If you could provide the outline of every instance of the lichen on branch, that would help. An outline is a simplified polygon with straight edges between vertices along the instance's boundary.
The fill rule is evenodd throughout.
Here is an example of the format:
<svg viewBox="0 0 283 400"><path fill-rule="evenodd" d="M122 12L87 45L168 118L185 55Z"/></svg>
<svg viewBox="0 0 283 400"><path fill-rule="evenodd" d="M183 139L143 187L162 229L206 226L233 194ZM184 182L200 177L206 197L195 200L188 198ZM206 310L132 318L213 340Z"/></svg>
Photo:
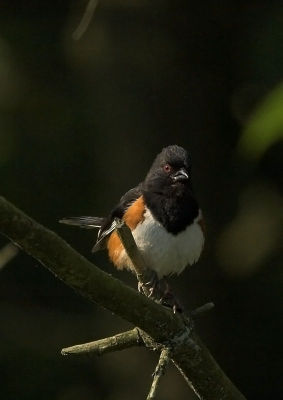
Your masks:
<svg viewBox="0 0 283 400"><path fill-rule="evenodd" d="M136 326L152 339L153 343L170 346L170 357L191 387L201 400L245 400L245 398L233 384L225 374L196 334L188 328L181 317L128 287L120 281L105 273L81 255L56 234L36 222L2 197L0 197L0 232L25 251L40 262L58 278L85 297L108 309Z"/></svg>

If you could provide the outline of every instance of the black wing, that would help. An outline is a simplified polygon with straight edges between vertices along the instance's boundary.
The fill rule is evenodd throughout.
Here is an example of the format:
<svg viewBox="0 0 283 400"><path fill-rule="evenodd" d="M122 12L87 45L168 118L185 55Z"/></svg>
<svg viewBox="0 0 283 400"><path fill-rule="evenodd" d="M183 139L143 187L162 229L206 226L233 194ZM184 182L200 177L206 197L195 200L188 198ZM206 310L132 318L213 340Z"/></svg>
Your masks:
<svg viewBox="0 0 283 400"><path fill-rule="evenodd" d="M105 246L105 240L107 236L115 230L116 226L115 218L122 219L123 216L128 207L137 199L142 195L141 184L131 189L123 195L117 205L112 211L109 217L105 220L98 233L97 240L91 252L95 252L104 248Z"/></svg>

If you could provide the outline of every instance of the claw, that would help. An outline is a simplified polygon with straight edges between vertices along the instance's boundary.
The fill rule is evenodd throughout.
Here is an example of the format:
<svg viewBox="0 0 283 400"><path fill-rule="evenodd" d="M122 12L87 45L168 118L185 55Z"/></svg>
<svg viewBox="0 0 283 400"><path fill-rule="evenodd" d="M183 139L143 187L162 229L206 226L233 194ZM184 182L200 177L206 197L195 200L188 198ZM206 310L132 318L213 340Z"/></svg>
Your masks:
<svg viewBox="0 0 283 400"><path fill-rule="evenodd" d="M139 280L138 283L138 292L140 293L144 293L143 289L143 285Z"/></svg>
<svg viewBox="0 0 283 400"><path fill-rule="evenodd" d="M149 289L149 296L147 297L153 297L154 292L154 288L153 287Z"/></svg>
<svg viewBox="0 0 283 400"><path fill-rule="evenodd" d="M177 313L178 312L182 313L184 312L184 308L176 296L170 291L170 292L165 293L162 299L161 298L161 303L173 309L173 313Z"/></svg>
<svg viewBox="0 0 283 400"><path fill-rule="evenodd" d="M151 271L149 279L147 282L143 283L139 281L138 284L138 291L142 293L149 297L155 297L154 294L158 285L159 281L157 275L154 271Z"/></svg>
<svg viewBox="0 0 283 400"><path fill-rule="evenodd" d="M174 295L165 278L159 279L156 273L153 270L151 276L148 282L144 283L138 282L138 291L146 295L161 304L165 306L169 307L173 309L173 313L181 312L182 313L184 309L180 302Z"/></svg>

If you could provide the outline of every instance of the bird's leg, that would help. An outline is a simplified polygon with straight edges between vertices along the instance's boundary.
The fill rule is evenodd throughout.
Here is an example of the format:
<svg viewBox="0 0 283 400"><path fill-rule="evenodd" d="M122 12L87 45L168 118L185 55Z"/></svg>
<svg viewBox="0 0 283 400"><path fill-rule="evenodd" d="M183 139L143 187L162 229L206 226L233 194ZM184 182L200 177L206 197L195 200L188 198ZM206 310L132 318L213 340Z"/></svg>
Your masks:
<svg viewBox="0 0 283 400"><path fill-rule="evenodd" d="M151 270L147 270L146 273L146 282L143 282L139 281L138 284L138 291L144 294L148 297L150 297L156 300L159 300L160 296L159 297L159 293L162 293L162 289L160 283L161 282L158 277L155 271Z"/></svg>
<svg viewBox="0 0 283 400"><path fill-rule="evenodd" d="M161 303L164 305L169 307L172 308L174 313L179 312L184 312L184 308L179 300L174 294L171 288L165 278L161 279L164 281L165 289L165 290L161 299Z"/></svg>
<svg viewBox="0 0 283 400"><path fill-rule="evenodd" d="M184 309L180 302L177 298L173 293L165 278L159 279L155 271L150 271L149 280L145 283L138 282L138 290L142 293L165 306L172 308L174 313L179 312L183 312Z"/></svg>

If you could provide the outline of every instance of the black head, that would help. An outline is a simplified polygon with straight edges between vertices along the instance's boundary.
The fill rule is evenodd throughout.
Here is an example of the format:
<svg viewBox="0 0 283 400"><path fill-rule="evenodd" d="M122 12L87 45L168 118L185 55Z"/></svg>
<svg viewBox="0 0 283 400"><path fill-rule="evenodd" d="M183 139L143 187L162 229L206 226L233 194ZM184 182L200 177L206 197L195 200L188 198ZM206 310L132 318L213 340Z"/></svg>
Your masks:
<svg viewBox="0 0 283 400"><path fill-rule="evenodd" d="M191 161L186 149L176 145L172 145L164 148L157 156L144 182L145 190L149 190L153 192L160 193L168 192L168 189L184 190L189 189L191 190Z"/></svg>

